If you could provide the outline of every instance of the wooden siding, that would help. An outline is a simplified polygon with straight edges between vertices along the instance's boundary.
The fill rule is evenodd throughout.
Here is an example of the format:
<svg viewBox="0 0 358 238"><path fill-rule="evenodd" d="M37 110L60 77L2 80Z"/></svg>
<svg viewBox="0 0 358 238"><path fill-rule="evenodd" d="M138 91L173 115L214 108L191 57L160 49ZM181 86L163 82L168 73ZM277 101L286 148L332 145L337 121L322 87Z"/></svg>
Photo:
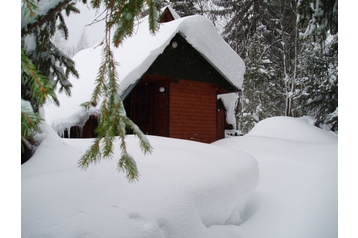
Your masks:
<svg viewBox="0 0 358 238"><path fill-rule="evenodd" d="M216 94L217 86L209 83L180 79L178 83L172 83L170 86L170 137L175 138L185 139L208 143L214 142L217 137L217 130L216 123L217 119L216 110Z"/></svg>
<svg viewBox="0 0 358 238"><path fill-rule="evenodd" d="M98 120L99 120L98 116L94 115L91 115L83 127L82 132L82 138L94 138L98 135L95 132L96 129L98 125Z"/></svg>

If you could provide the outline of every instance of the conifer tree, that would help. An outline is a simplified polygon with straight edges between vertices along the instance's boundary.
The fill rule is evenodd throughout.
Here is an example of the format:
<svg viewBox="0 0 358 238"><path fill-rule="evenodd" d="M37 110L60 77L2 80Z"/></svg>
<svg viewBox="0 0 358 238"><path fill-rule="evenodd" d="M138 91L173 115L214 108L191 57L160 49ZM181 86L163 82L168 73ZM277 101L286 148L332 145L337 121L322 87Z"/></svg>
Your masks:
<svg viewBox="0 0 358 238"><path fill-rule="evenodd" d="M244 60L246 67L243 85L243 91L241 94L237 109L237 115L238 129L245 133L251 130L257 122L268 117L280 115L283 113L282 106L284 99L281 88L282 83L277 80L277 63L278 59L276 47L279 42L277 34L277 21L274 13L273 6L269 1L255 1L242 0L238 1L227 1L218 3L222 10L217 12L230 17L222 35L231 46Z"/></svg>
<svg viewBox="0 0 358 238"><path fill-rule="evenodd" d="M39 132L39 126L40 120L39 109L47 101L51 101L59 105L55 92L56 86L60 87L59 91L64 91L70 96L71 83L67 80L70 74L78 78L78 74L74 66L74 62L57 48L51 41L52 37L58 29L67 39L68 35L68 30L65 24L62 12L63 10L68 15L71 13L79 13L78 9L74 7L74 3L68 0L56 1L50 5L43 5L43 1L27 0L23 0L21 8L22 13L21 32L21 97L22 101L21 122L21 147L23 153L25 146L29 147L31 143L29 141L36 132Z"/></svg>
<svg viewBox="0 0 358 238"><path fill-rule="evenodd" d="M307 37L311 37L314 38L314 41L325 41L329 35L334 35L338 33L338 0L299 0L297 4L298 22L301 26L305 27L306 29L303 35Z"/></svg>
<svg viewBox="0 0 358 238"><path fill-rule="evenodd" d="M338 131L338 0L317 1L307 0L300 0L298 3L298 16L297 23L306 30L301 34L301 38L305 40L306 44L302 65L303 70L306 74L302 76L302 82L303 92L299 100L305 113L309 115L314 116L316 120L315 125L322 127L328 125L328 129L334 131Z"/></svg>
<svg viewBox="0 0 358 238"><path fill-rule="evenodd" d="M338 49L338 40L336 36L332 36L326 40L324 44L313 42L307 45L305 50L303 53L305 56L302 61L301 67L305 73L301 80L302 94L298 99L301 106L300 111L301 109L303 115L310 115L316 119L315 125L319 127L334 131L338 131Z"/></svg>
<svg viewBox="0 0 358 238"><path fill-rule="evenodd" d="M99 125L96 131L98 136L93 144L82 157L78 163L79 167L86 169L92 163L96 163L103 159L114 157L113 151L115 140L119 138L122 153L118 163L118 170L124 170L129 181L137 180L139 175L134 158L128 153L125 140L126 134L126 128L130 128L139 139L141 150L145 153L150 153L153 149L141 130L127 117L119 94L118 75L116 71L116 63L111 47L118 47L126 37L132 35L136 18L143 10L146 3L148 7L149 23L150 30L154 35L158 27L158 12L156 0L92 0L90 4L92 8L97 9L104 5L105 23L105 34L102 44L102 62L99 69L92 97L88 102L83 102L83 107L87 109L100 103L100 112ZM68 31L61 12L65 10L66 14L73 12L79 12L75 7L75 1L67 0L54 0L41 11L39 11L39 2L35 0L24 0L22 4L23 10L22 39L24 48L22 54L22 83L25 87L21 96L23 100L28 100L35 111L51 96L57 105L59 104L55 94L55 87L60 84L60 91L64 91L70 96L71 83L67 80L70 73L79 76L74 67L74 62L55 47L50 40L58 28L67 39ZM30 136L38 130L39 117L32 118L31 110L23 110L22 115L22 127L22 139ZM28 34L32 36L30 39L32 43L26 42ZM44 100L39 102L35 100L39 95ZM28 104L24 103L25 109L30 109ZM82 0L84 4L88 0Z"/></svg>
<svg viewBox="0 0 358 238"><path fill-rule="evenodd" d="M252 38L247 50L247 55L244 60L246 67L245 78L242 92L240 96L239 107L237 111L238 123L238 127L241 132L246 133L250 131L254 127L256 123L263 119L278 115L282 112L278 102L282 100L282 96L277 93L277 87L274 80L275 72L271 61L265 51L262 32L264 28L259 28Z"/></svg>

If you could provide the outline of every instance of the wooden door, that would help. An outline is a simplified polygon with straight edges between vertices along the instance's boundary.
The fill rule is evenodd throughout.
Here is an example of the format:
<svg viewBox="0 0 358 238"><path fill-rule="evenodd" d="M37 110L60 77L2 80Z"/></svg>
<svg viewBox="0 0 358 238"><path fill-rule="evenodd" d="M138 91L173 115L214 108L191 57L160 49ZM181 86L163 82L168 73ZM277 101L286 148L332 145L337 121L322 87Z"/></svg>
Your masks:
<svg viewBox="0 0 358 238"><path fill-rule="evenodd" d="M146 134L152 134L152 123L153 117L152 113L153 109L153 86L151 85L145 85L147 86L142 86L137 88L136 93L136 105L135 122L145 135Z"/></svg>

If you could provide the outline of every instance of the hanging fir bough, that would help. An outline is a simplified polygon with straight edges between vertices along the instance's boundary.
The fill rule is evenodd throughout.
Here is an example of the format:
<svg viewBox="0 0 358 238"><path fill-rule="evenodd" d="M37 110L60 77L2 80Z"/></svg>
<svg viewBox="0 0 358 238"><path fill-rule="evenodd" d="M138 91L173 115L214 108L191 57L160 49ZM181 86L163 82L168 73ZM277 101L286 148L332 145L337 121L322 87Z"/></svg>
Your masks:
<svg viewBox="0 0 358 238"><path fill-rule="evenodd" d="M119 171L124 171L129 181L138 180L139 174L136 164L132 156L128 153L125 140L126 132L127 127L138 137L143 154L152 153L152 147L143 132L126 115L123 103L119 95L119 80L116 68L117 64L111 49L111 30L116 27L112 40L115 47L119 46L125 38L132 35L135 17L139 15L142 10L145 0L140 1L103 1L106 10L105 25L105 37L103 41L103 46L102 61L97 75L95 88L93 92L91 100L81 105L87 110L100 103L100 111L99 124L96 130L97 136L93 144L82 157L79 162L79 167L86 169L92 163L96 163L105 158L111 158L115 155L113 151L115 142L118 138L120 142L121 154L117 167ZM149 27L153 35L158 28L158 16L155 7L155 1L147 0L146 2L149 7ZM97 8L101 7L100 0L92 2L92 7Z"/></svg>

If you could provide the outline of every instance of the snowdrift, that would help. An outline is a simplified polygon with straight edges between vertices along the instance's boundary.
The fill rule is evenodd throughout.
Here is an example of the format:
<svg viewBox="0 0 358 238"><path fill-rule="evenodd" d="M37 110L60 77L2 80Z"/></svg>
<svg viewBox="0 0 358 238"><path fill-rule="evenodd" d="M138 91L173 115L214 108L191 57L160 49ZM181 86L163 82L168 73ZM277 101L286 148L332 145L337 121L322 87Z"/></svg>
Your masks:
<svg viewBox="0 0 358 238"><path fill-rule="evenodd" d="M239 225L242 221L240 215L258 183L259 178L257 162L254 157L248 154L212 145L188 141L150 136L148 138L154 148L153 154L149 156L142 155L139 148L138 141L134 136L128 136L127 141L129 150L136 160L140 174L139 182L129 184L123 173L118 173L116 169L117 158L106 160L91 166L85 172L76 167L80 157L91 144L92 139L61 139L46 125L44 139L32 159L22 165L22 237L62 237L104 237L108 238L115 237L154 237L218 237L210 227L216 225ZM116 148L115 154L120 155L119 148Z"/></svg>
<svg viewBox="0 0 358 238"><path fill-rule="evenodd" d="M44 139L33 158L22 165L22 238L105 237L157 238L164 237L190 238L194 237L217 238L303 238L338 238L338 145L336 136L314 127L303 120L284 117L276 117L261 121L248 135L220 140L210 145L195 142L148 136L156 151L150 156L144 156L140 153L137 139L129 136L127 141L130 151L136 159L141 176L137 183L128 184L123 173L116 172L116 158L89 167L87 171L78 170L76 163L92 140L61 139L48 125L37 139Z"/></svg>
<svg viewBox="0 0 358 238"><path fill-rule="evenodd" d="M273 117L259 122L250 133L244 136L228 138L212 143L220 146L246 152L254 156L258 162L260 174L260 182L248 204L246 212L251 216L246 222L237 227L231 227L232 237L251 238L275 238L279 237L288 238L315 238L319 237L332 238L338 238L338 136L313 126L303 119L286 117Z"/></svg>
<svg viewBox="0 0 358 238"><path fill-rule="evenodd" d="M250 136L263 136L281 139L291 140L304 142L311 143L338 143L338 136L332 132L323 130L316 127L310 124L303 118L297 118L287 117L281 116L283 117L274 117L263 120L258 123L247 135Z"/></svg>

